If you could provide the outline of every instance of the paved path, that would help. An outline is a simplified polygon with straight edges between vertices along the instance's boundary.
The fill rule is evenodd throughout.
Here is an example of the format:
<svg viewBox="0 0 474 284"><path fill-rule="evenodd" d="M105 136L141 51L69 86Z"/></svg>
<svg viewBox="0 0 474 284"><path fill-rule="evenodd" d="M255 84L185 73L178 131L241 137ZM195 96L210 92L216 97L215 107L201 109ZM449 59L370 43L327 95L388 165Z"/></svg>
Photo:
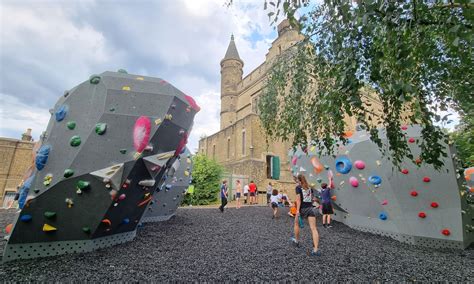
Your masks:
<svg viewBox="0 0 474 284"><path fill-rule="evenodd" d="M58 256L49 258L18 261L0 265L0 281L65 281L78 280L103 281L226 281L296 281L300 280L315 281L329 280L336 281L435 281L440 280L457 282L462 281L474 282L474 250L440 250L411 246L391 239L353 230L340 223L329 229L319 228L323 255L317 259L305 255L311 244L307 225L303 231L303 249L289 247L292 220L286 215L272 221L270 209L265 207L248 207L240 209L229 209L222 214L215 208L197 210L191 209L179 209L175 218L166 222L144 225L133 242L90 253ZM1 228L7 222L9 214L0 213Z"/></svg>

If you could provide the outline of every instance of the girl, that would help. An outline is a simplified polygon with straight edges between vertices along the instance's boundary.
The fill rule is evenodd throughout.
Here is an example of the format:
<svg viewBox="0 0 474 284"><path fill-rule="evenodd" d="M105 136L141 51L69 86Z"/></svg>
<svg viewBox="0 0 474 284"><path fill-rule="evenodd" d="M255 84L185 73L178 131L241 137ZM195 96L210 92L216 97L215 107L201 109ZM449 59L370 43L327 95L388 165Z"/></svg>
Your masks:
<svg viewBox="0 0 474 284"><path fill-rule="evenodd" d="M316 215L315 210L313 206L313 194L312 190L308 184L306 179L301 173L297 177L298 184L295 189L296 193L296 211L294 223L294 238L290 239L295 246L299 246L299 239L300 233L299 218L307 218L310 228L312 235L313 245L313 249L311 252L311 256L320 256L321 254L318 249L319 239L319 235L316 226Z"/></svg>
<svg viewBox="0 0 474 284"><path fill-rule="evenodd" d="M278 191L277 189L273 189L270 197L270 201L273 212L273 216L272 219L276 218L277 217L279 204L282 200L282 195L278 193Z"/></svg>

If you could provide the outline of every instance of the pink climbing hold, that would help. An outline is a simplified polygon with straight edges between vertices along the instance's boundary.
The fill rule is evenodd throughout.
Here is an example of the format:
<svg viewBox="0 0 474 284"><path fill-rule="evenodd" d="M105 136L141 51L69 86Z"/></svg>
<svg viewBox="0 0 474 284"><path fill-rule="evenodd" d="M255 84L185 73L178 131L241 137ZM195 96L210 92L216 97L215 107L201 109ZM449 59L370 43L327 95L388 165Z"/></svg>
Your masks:
<svg viewBox="0 0 474 284"><path fill-rule="evenodd" d="M423 182L430 182L430 178L426 176L423 178Z"/></svg>
<svg viewBox="0 0 474 284"><path fill-rule="evenodd" d="M199 112L200 110L200 108L193 98L191 96L185 95L185 98L187 101L196 112Z"/></svg>
<svg viewBox="0 0 474 284"><path fill-rule="evenodd" d="M292 164L295 165L297 164L297 157L295 154L292 159Z"/></svg>
<svg viewBox="0 0 474 284"><path fill-rule="evenodd" d="M357 187L359 186L359 182L358 182L357 178L352 176L351 178L350 176L349 182L353 187Z"/></svg>
<svg viewBox="0 0 474 284"><path fill-rule="evenodd" d="M118 199L120 200L124 200L126 197L126 195L125 194L121 194Z"/></svg>
<svg viewBox="0 0 474 284"><path fill-rule="evenodd" d="M415 191L411 191L410 195L414 197L418 196L418 193Z"/></svg>
<svg viewBox="0 0 474 284"><path fill-rule="evenodd" d="M438 208L439 206L440 205L436 202L432 202L431 205L432 208Z"/></svg>
<svg viewBox="0 0 474 284"><path fill-rule="evenodd" d="M361 170L365 168L365 163L361 160L357 160L354 162L354 166L358 169Z"/></svg>
<svg viewBox="0 0 474 284"><path fill-rule="evenodd" d="M414 143L415 142L415 138L411 137L412 138L409 138L408 142L410 143Z"/></svg>
<svg viewBox="0 0 474 284"><path fill-rule="evenodd" d="M402 125L401 128L403 130L407 130L408 128L408 126L406 125Z"/></svg>
<svg viewBox="0 0 474 284"><path fill-rule="evenodd" d="M448 229L443 229L441 232L443 235L448 236L450 235L450 230Z"/></svg>
<svg viewBox="0 0 474 284"><path fill-rule="evenodd" d="M406 175L407 174L409 173L408 169L402 169L402 171L401 172Z"/></svg>
<svg viewBox="0 0 474 284"><path fill-rule="evenodd" d="M419 212L418 215L420 218L426 218L426 213L424 212Z"/></svg>
<svg viewBox="0 0 474 284"><path fill-rule="evenodd" d="M146 116L140 116L136 121L134 127L133 134L133 138L134 148L135 148L137 152L141 153L147 146L149 142L151 128L151 124L150 119Z"/></svg>
<svg viewBox="0 0 474 284"><path fill-rule="evenodd" d="M387 205L388 204L388 200L386 199L382 201L381 205Z"/></svg>

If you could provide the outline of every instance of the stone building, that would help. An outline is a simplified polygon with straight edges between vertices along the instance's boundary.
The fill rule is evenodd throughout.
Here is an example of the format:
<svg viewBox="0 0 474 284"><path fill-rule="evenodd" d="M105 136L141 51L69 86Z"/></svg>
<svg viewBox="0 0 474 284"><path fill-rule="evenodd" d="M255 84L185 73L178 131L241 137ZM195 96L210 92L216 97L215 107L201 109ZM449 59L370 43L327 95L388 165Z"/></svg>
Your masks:
<svg viewBox="0 0 474 284"><path fill-rule="evenodd" d="M275 188L286 191L289 195L293 196L295 184L291 175L289 167L290 163L287 156L288 151L291 147L291 143L278 141L267 141L259 119L257 107L258 99L264 86L264 81L273 61L286 50L303 39L302 35L291 27L288 21L284 20L278 26L278 36L272 43L266 55L266 60L259 66L243 78L243 70L244 61L240 57L232 35L226 54L221 62L221 97L220 130L216 133L200 140L198 152L214 159L225 167L229 174L248 176L249 180L254 180L261 191L265 189L269 181ZM348 130L354 130L356 126L356 120L348 116L345 120Z"/></svg>
<svg viewBox="0 0 474 284"><path fill-rule="evenodd" d="M17 186L22 182L22 179L26 171L32 164L32 151L35 143L33 141L31 134L31 129L28 129L22 136L21 140L9 138L0 138L0 207L7 207L12 200L17 190Z"/></svg>

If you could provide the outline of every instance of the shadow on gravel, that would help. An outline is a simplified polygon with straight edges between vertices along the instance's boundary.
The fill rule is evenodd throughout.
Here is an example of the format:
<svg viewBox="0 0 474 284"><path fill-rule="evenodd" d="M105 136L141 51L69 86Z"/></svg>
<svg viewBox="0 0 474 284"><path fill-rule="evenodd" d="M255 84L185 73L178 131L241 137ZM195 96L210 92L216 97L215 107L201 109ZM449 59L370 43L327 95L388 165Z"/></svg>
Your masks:
<svg viewBox="0 0 474 284"><path fill-rule="evenodd" d="M139 229L137 237L133 242L89 253L75 254L38 259L17 261L0 265L0 281L70 281L78 280L101 281L294 281L302 280L311 281L441 281L474 281L474 249L462 250L440 250L407 245L391 239L357 231L337 222L332 229L321 228L319 219L318 226L321 239L320 246L323 253L321 257L311 257L306 254L311 248L311 241L307 225L302 232L302 248L291 247L289 241L292 234L293 220L283 212L280 218L271 220L271 209L263 207L247 207L239 209L227 209L223 214L216 209L178 209L176 217L166 222L146 224ZM0 224L3 229L10 221L15 211L1 210L0 215Z"/></svg>

